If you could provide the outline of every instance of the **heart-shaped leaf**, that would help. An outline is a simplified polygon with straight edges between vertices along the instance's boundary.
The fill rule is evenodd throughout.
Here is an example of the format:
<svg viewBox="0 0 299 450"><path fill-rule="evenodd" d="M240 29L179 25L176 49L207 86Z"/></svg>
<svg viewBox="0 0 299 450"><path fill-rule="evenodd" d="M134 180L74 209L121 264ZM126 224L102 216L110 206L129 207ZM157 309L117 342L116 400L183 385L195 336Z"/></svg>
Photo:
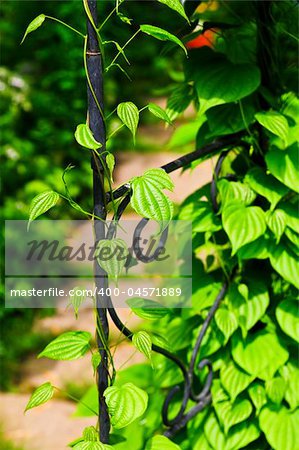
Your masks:
<svg viewBox="0 0 299 450"><path fill-rule="evenodd" d="M96 150L101 147L102 147L102 144L97 141L96 140L93 135L92 132L87 124L81 124L77 126L75 133L75 138L79 145L92 150Z"/></svg>
<svg viewBox="0 0 299 450"><path fill-rule="evenodd" d="M260 426L264 433L269 443L274 450L294 450L297 446L298 441L297 439L298 435L299 417L299 409L291 413L283 406L277 407L265 405L260 413L259 420Z"/></svg>
<svg viewBox="0 0 299 450"><path fill-rule="evenodd" d="M151 360L152 345L152 341L150 336L147 332L143 331L139 331L139 332L133 334L132 341L135 347L142 353L150 360Z"/></svg>
<svg viewBox="0 0 299 450"><path fill-rule="evenodd" d="M117 114L118 116L124 124L131 132L135 142L135 137L139 121L139 111L137 107L134 103L130 102L123 102L118 105L117 110Z"/></svg>
<svg viewBox="0 0 299 450"><path fill-rule="evenodd" d="M270 254L270 261L272 266L283 278L291 283L299 289L299 279L298 275L299 271L299 263L298 259L294 253L285 246L281 243L275 246Z"/></svg>
<svg viewBox="0 0 299 450"><path fill-rule="evenodd" d="M264 212L260 207L254 206L247 207L243 204L238 202L230 204L224 208L222 216L223 225L224 229L228 235L232 246L232 254L235 254L239 248L263 235L266 230L266 225Z"/></svg>
<svg viewBox="0 0 299 450"><path fill-rule="evenodd" d="M227 342L230 337L238 327L238 322L236 317L234 313L233 312L228 310L223 307L221 307L216 311L215 316L215 320L218 327L225 337Z"/></svg>
<svg viewBox="0 0 299 450"><path fill-rule="evenodd" d="M286 381L281 377L276 377L274 378L266 381L266 391L267 395L269 398L273 403L281 404L282 401L284 397L286 391L287 385Z"/></svg>
<svg viewBox="0 0 299 450"><path fill-rule="evenodd" d="M296 300L282 300L276 309L276 317L279 324L281 328L286 334L292 338L297 342L299 342L299 311L298 304Z"/></svg>
<svg viewBox="0 0 299 450"><path fill-rule="evenodd" d="M230 428L238 423L242 422L247 419L250 415L252 411L252 406L249 400L243 399L237 399L233 404L229 401L218 402L214 405L216 413L221 424L223 425L225 434L227 434Z"/></svg>
<svg viewBox="0 0 299 450"><path fill-rule="evenodd" d="M266 198L271 204L271 208L274 209L276 205L280 200L289 190L286 186L278 181L275 177L270 174L266 174L260 167L255 167L249 171L245 177L245 180L250 186L254 191Z"/></svg>
<svg viewBox="0 0 299 450"><path fill-rule="evenodd" d="M145 25L140 25L140 27L141 31L159 40L172 42L181 47L184 51L187 56L187 51L183 43L174 35L170 33L165 30L155 26L149 25L143 24Z"/></svg>
<svg viewBox="0 0 299 450"><path fill-rule="evenodd" d="M27 229L28 230L30 226L30 223L34 220L39 216L46 212L51 208L56 205L60 197L58 193L53 191L47 191L40 194L33 198L33 199L30 206L29 219Z"/></svg>
<svg viewBox="0 0 299 450"><path fill-rule="evenodd" d="M81 331L70 331L62 334L49 343L45 348L38 356L38 358L42 357L46 357L50 359L59 360L72 360L77 359L81 357L88 351L89 347L89 342L91 338L91 334L89 332Z"/></svg>
<svg viewBox="0 0 299 450"><path fill-rule="evenodd" d="M250 398L254 405L256 409L256 413L259 414L260 411L263 406L267 403L267 399L265 389L260 383L256 382L249 387L248 391Z"/></svg>
<svg viewBox="0 0 299 450"><path fill-rule="evenodd" d="M138 316L145 319L152 320L156 320L161 318L168 314L169 314L170 310L161 306L161 304L152 300L149 300L138 297L134 298L129 298L126 302L134 313Z"/></svg>
<svg viewBox="0 0 299 450"><path fill-rule="evenodd" d="M173 204L170 200L164 193L162 189L172 190L174 186L172 181L168 174L163 169L150 169L141 176L132 179L131 184L132 190L131 205L137 213L144 217L160 222L161 229L165 228L171 219L173 214Z"/></svg>
<svg viewBox="0 0 299 450"><path fill-rule="evenodd" d="M272 378L275 373L287 360L289 356L288 352L281 345L276 335L263 330L250 336L244 341L238 335L234 335L232 339L233 344L232 353L235 362L249 374L264 379L266 374L268 379Z"/></svg>
<svg viewBox="0 0 299 450"><path fill-rule="evenodd" d="M275 111L269 111L265 112L260 112L255 115L256 120L265 128L282 139L287 146L287 141L289 129L288 122L286 118L281 114Z"/></svg>
<svg viewBox="0 0 299 450"><path fill-rule="evenodd" d="M144 414L147 407L148 400L148 396L146 392L140 389L131 383L126 383L120 387L116 386L112 386L107 388L104 393L110 416L111 416L111 424L117 429L125 427Z"/></svg>
<svg viewBox="0 0 299 450"><path fill-rule="evenodd" d="M234 401L239 394L244 391L253 380L254 376L249 375L245 372L239 367L231 361L228 365L223 366L220 371L220 377L221 383L224 388L229 394L232 401Z"/></svg>
<svg viewBox="0 0 299 450"><path fill-rule="evenodd" d="M284 232L287 224L286 216L283 210L277 209L273 211L274 212L268 211L266 214L266 221L267 225L269 228L273 233L276 238L276 243L279 243L280 239Z"/></svg>
<svg viewBox="0 0 299 450"><path fill-rule="evenodd" d="M269 151L266 155L266 160L267 166L271 174L281 182L288 187L298 193L299 193L299 176L297 167L298 163L298 149L296 143L284 151L277 151L277 149L273 149Z"/></svg>
<svg viewBox="0 0 299 450"><path fill-rule="evenodd" d="M54 393L54 388L49 381L40 386L36 389L35 390L31 396L29 401L25 409L25 411L26 411L33 408L38 406L46 402L52 398Z"/></svg>
<svg viewBox="0 0 299 450"><path fill-rule="evenodd" d="M108 275L109 276L117 280L121 273L126 263L127 259L129 255L129 251L126 242L119 238L115 238L110 240L107 239L99 241L96 248L95 256L100 267L105 270Z"/></svg>

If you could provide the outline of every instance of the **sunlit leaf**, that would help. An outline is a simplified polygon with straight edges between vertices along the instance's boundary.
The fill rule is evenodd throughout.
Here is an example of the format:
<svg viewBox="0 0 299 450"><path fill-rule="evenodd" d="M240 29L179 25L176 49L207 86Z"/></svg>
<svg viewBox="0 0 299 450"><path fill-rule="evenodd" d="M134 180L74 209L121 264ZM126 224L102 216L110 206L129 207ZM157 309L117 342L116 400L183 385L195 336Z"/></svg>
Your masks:
<svg viewBox="0 0 299 450"><path fill-rule="evenodd" d="M135 137L138 125L139 119L139 112L137 107L134 103L130 102L123 102L118 105L117 110L117 114L118 116L124 124L131 132L133 136L133 137L135 141Z"/></svg>
<svg viewBox="0 0 299 450"><path fill-rule="evenodd" d="M265 405L260 413L259 420L260 426L266 437L269 443L274 450L294 450L297 446L298 429L299 423L299 409L291 413L283 406L269 406Z"/></svg>
<svg viewBox="0 0 299 450"><path fill-rule="evenodd" d="M100 267L111 277L117 279L122 272L126 262L129 255L129 251L127 245L123 239L117 238L112 239L108 239L100 240L97 244L95 256Z"/></svg>
<svg viewBox="0 0 299 450"><path fill-rule="evenodd" d="M298 275L299 271L299 263L298 259L294 253L281 243L275 246L270 254L270 261L272 266L283 278L291 283L296 287L299 288L299 279Z"/></svg>
<svg viewBox="0 0 299 450"><path fill-rule="evenodd" d="M139 332L133 334L132 341L135 347L142 353L150 360L151 360L152 345L152 341L150 336L147 332L143 331L137 331Z"/></svg>
<svg viewBox="0 0 299 450"><path fill-rule="evenodd" d="M266 215L266 221L267 225L273 233L276 238L276 243L278 243L285 230L287 223L286 216L283 210L278 209L271 212L269 211Z"/></svg>
<svg viewBox="0 0 299 450"><path fill-rule="evenodd" d="M217 325L220 330L224 335L226 339L227 342L229 338L234 332L238 327L238 322L236 317L234 313L233 312L228 310L223 307L221 307L216 311L215 316L215 320Z"/></svg>
<svg viewBox="0 0 299 450"><path fill-rule="evenodd" d="M270 202L272 209L273 209L283 196L289 191L287 187L270 174L266 174L261 167L255 167L248 172L245 177L245 180L250 186L254 191L266 198Z"/></svg>
<svg viewBox="0 0 299 450"><path fill-rule="evenodd" d="M131 383L127 383L119 387L115 385L107 388L104 393L110 416L111 416L111 423L115 429L119 429L125 427L144 414L147 407L148 400L148 396L146 392L138 388Z"/></svg>
<svg viewBox="0 0 299 450"><path fill-rule="evenodd" d="M170 8L175 11L179 14L185 19L189 22L189 20L186 14L183 6L180 0L157 0L161 3L162 3L166 5Z"/></svg>
<svg viewBox="0 0 299 450"><path fill-rule="evenodd" d="M187 51L183 43L174 35L165 30L155 26L149 25L147 25L143 24L145 25L140 25L140 27L141 31L159 40L166 41L170 41L181 47L184 51L187 56Z"/></svg>
<svg viewBox="0 0 299 450"><path fill-rule="evenodd" d="M153 103L150 103L148 106L149 111L155 116L161 119L167 123L170 124L172 124L172 122L166 111L165 111L159 106Z"/></svg>
<svg viewBox="0 0 299 450"><path fill-rule="evenodd" d="M38 356L38 358L42 357L46 357L50 359L59 360L72 360L77 359L81 357L88 351L89 347L89 342L91 338L91 334L89 332L81 331L70 331L64 333L60 335L48 344L45 348Z"/></svg>
<svg viewBox="0 0 299 450"><path fill-rule="evenodd" d="M238 423L242 422L247 419L250 415L252 411L252 406L249 400L245 399L237 399L233 404L229 401L218 402L214 405L215 409L218 419L223 426L226 434L227 434L230 428Z"/></svg>
<svg viewBox="0 0 299 450"><path fill-rule="evenodd" d="M282 115L275 111L268 111L266 112L260 112L255 115L256 120L265 128L274 134L278 136L284 141L285 145L287 145L287 140L289 128L287 119Z"/></svg>
<svg viewBox="0 0 299 450"><path fill-rule="evenodd" d="M106 163L109 171L110 177L111 182L113 182L113 172L115 164L115 158L113 154L112 153L108 153L106 157Z"/></svg>
<svg viewBox="0 0 299 450"><path fill-rule="evenodd" d="M287 386L286 381L281 377L276 377L274 378L266 381L266 391L267 395L272 402L274 403L281 404L285 394Z"/></svg>
<svg viewBox="0 0 299 450"><path fill-rule="evenodd" d="M160 222L161 229L165 228L171 219L173 214L173 204L161 189L173 190L173 182L167 173L161 169L150 169L141 176L133 178L131 181L132 192L131 205L137 213L144 217Z"/></svg>
<svg viewBox="0 0 299 450"><path fill-rule="evenodd" d="M94 353L93 352L91 360L93 369L94 371L95 374L96 372L96 371L100 363L102 358L101 357L100 353L98 352Z"/></svg>
<svg viewBox="0 0 299 450"><path fill-rule="evenodd" d="M244 245L253 241L264 234L266 227L265 216L263 211L260 207L254 206L246 207L244 204L235 202L230 204L224 208L222 216L223 224L224 229L228 235L232 246L232 254L236 253L238 249Z"/></svg>
<svg viewBox="0 0 299 450"><path fill-rule="evenodd" d="M273 149L268 152L265 157L268 169L272 175L284 184L293 190L298 193L299 191L299 183L298 160L298 149L296 143L284 151L278 151L277 149Z"/></svg>
<svg viewBox="0 0 299 450"><path fill-rule="evenodd" d="M161 318L168 314L169 314L170 310L161 306L161 304L155 301L141 298L139 296L135 298L131 298L126 301L129 306L134 313L138 316L145 319L152 320L156 320Z"/></svg>
<svg viewBox="0 0 299 450"><path fill-rule="evenodd" d="M81 124L77 126L75 133L75 138L79 145L89 149L96 150L101 147L102 147L102 144L95 139L92 133L92 132L87 124Z"/></svg>
<svg viewBox="0 0 299 450"><path fill-rule="evenodd" d="M250 398L254 405L256 409L258 415L260 411L263 406L267 403L267 399L265 390L263 386L259 383L255 382L249 387L248 391Z"/></svg>
<svg viewBox="0 0 299 450"><path fill-rule="evenodd" d="M52 398L54 393L54 388L49 381L40 386L33 392L27 405L26 406L25 411L26 411L33 408L38 406L46 402Z"/></svg>
<svg viewBox="0 0 299 450"><path fill-rule="evenodd" d="M29 219L27 229L29 229L30 225L30 223L38 217L46 212L54 206L55 206L58 201L60 197L58 193L53 191L47 191L40 194L33 198L33 199L30 206Z"/></svg>
<svg viewBox="0 0 299 450"><path fill-rule="evenodd" d="M32 20L28 26L22 39L21 44L23 43L27 35L32 32L39 28L43 23L45 21L46 17L44 14L41 14Z"/></svg>
<svg viewBox="0 0 299 450"><path fill-rule="evenodd" d="M71 305L73 306L76 318L78 317L78 314L80 306L81 306L85 299L84 291L82 288L76 287L73 290L73 294L74 295L70 296L70 301L69 305Z"/></svg>
<svg viewBox="0 0 299 450"><path fill-rule="evenodd" d="M232 361L227 365L223 365L220 371L220 377L221 383L224 388L229 394L233 402L239 394L244 391L253 380L254 376L249 375L245 372Z"/></svg>
<svg viewBox="0 0 299 450"><path fill-rule="evenodd" d="M292 338L299 343L299 310L298 303L294 300L289 300L287 299L280 302L276 309L276 317L279 324L281 328L284 332L286 334Z"/></svg>
<svg viewBox="0 0 299 450"><path fill-rule="evenodd" d="M263 379L267 370L267 378L272 378L274 374L288 359L289 355L287 351L280 343L276 335L263 330L252 335L248 336L246 340L242 340L239 335L234 335L232 339L233 343L232 354L236 363L245 370L248 374L256 376Z"/></svg>
<svg viewBox="0 0 299 450"><path fill-rule="evenodd" d="M151 440L147 442L145 449L146 450L180 450L180 447L171 441L166 437L161 435L155 435Z"/></svg>

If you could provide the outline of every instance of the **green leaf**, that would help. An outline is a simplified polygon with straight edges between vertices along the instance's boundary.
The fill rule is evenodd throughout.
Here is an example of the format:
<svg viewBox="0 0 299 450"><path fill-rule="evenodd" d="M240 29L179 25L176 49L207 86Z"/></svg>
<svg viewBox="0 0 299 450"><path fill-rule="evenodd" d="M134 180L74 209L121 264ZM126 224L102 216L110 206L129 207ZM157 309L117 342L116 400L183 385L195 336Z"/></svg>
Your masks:
<svg viewBox="0 0 299 450"><path fill-rule="evenodd" d="M262 379L267 379L272 378L275 373L287 360L289 356L288 352L281 345L276 335L263 330L253 334L243 341L238 335L233 336L232 340L233 342L232 355L236 363L245 370L248 374L256 376Z"/></svg>
<svg viewBox="0 0 299 450"><path fill-rule="evenodd" d="M214 406L218 419L222 425L224 429L225 434L227 434L229 430L232 426L244 421L249 417L252 411L252 406L249 400L243 399L237 399L233 404L229 401L217 402Z"/></svg>
<svg viewBox="0 0 299 450"><path fill-rule="evenodd" d="M224 208L222 216L223 226L229 238L232 245L232 256L239 250L239 248L263 235L266 230L266 225L264 212L260 207L254 206L247 207L241 203L236 202L228 205Z"/></svg>
<svg viewBox="0 0 299 450"><path fill-rule="evenodd" d="M195 86L198 96L200 104L200 114L204 114L209 108L226 103L234 102L247 96L253 92L259 87L261 79L258 67L248 64L234 64L227 60L215 56L202 64L198 64L196 68L195 81Z"/></svg>
<svg viewBox="0 0 299 450"><path fill-rule="evenodd" d="M274 403L281 404L282 401L284 397L286 391L287 385L284 379L280 377L277 377L266 381L266 391L267 395L272 402Z"/></svg>
<svg viewBox="0 0 299 450"><path fill-rule="evenodd" d="M187 84L181 84L176 87L172 92L167 101L167 105L166 112L172 121L181 113L184 112L189 105L192 100L192 94L190 86Z"/></svg>
<svg viewBox="0 0 299 450"><path fill-rule="evenodd" d="M173 204L167 196L163 193L162 189L173 190L174 185L168 174L162 169L150 169L143 174L142 176L133 178L131 181L131 186L133 191L131 199L131 205L136 212L142 216L157 221L161 223L161 229L165 228L171 219L173 214Z"/></svg>
<svg viewBox="0 0 299 450"><path fill-rule="evenodd" d="M287 202L283 202L279 207L279 209L283 210L287 217L287 227L291 228L294 231L299 234L299 224L298 209L297 205Z"/></svg>
<svg viewBox="0 0 299 450"><path fill-rule="evenodd" d="M81 124L77 126L77 127L74 135L77 142L81 146L89 149L96 150L101 147L102 147L102 144L97 141L96 140L93 135L92 132L87 124Z"/></svg>
<svg viewBox="0 0 299 450"><path fill-rule="evenodd" d="M261 409L267 401L266 394L265 390L263 386L257 382L253 383L249 388L248 391L250 398L254 405L256 409L257 415L258 415Z"/></svg>
<svg viewBox="0 0 299 450"><path fill-rule="evenodd" d="M97 415L98 415L98 394L96 385L92 385L85 393L78 404L76 410L74 414L75 417L91 417Z"/></svg>
<svg viewBox="0 0 299 450"><path fill-rule="evenodd" d="M265 173L262 168L256 167L249 171L245 177L244 181L248 183L253 190L267 199L270 203L273 210L277 204L281 199L288 192L288 188L281 183L275 178L270 174Z"/></svg>
<svg viewBox="0 0 299 450"><path fill-rule="evenodd" d="M115 164L115 158L113 154L112 153L108 153L106 157L106 162L110 175L110 180L112 184L113 182L113 172Z"/></svg>
<svg viewBox="0 0 299 450"><path fill-rule="evenodd" d="M267 259L269 256L269 248L268 250L269 244L269 239L267 235L265 237L264 235L254 241L243 246L238 250L237 255L240 260L247 259Z"/></svg>
<svg viewBox="0 0 299 450"><path fill-rule="evenodd" d="M298 158L297 145L293 145L284 151L283 152L276 149L272 149L267 153L265 158L266 160L267 166L272 175L295 192L299 193L299 176L297 166L298 168Z"/></svg>
<svg viewBox="0 0 299 450"><path fill-rule="evenodd" d="M129 251L125 242L125 241L119 238L113 238L115 239L107 240L109 239L100 240L97 244L95 256L100 267L106 272L108 276L116 279L116 281L121 274L126 262L129 255Z"/></svg>
<svg viewBox="0 0 299 450"><path fill-rule="evenodd" d="M268 211L266 214L266 221L267 225L269 228L273 233L276 238L276 243L278 244L285 230L287 223L286 216L283 210L278 209L273 211L274 212Z"/></svg>
<svg viewBox="0 0 299 450"><path fill-rule="evenodd" d="M167 123L171 125L172 123L172 122L166 111L165 111L159 106L153 103L150 103L148 106L149 111L155 116L161 119Z"/></svg>
<svg viewBox="0 0 299 450"><path fill-rule="evenodd" d="M94 353L92 355L91 361L94 372L94 374L95 374L98 367L102 359L100 353L98 352Z"/></svg>
<svg viewBox="0 0 299 450"><path fill-rule="evenodd" d="M134 103L130 102L123 102L118 105L117 110L117 114L118 116L124 124L131 132L133 136L133 137L135 141L135 137L139 121L139 112L137 107Z"/></svg>
<svg viewBox="0 0 299 450"><path fill-rule="evenodd" d="M269 443L274 450L293 450L297 448L298 440L297 441L299 422L299 409L291 413L283 406L276 407L265 405L260 413L259 420L260 426L266 437Z"/></svg>
<svg viewBox="0 0 299 450"><path fill-rule="evenodd" d="M230 429L227 435L224 434L214 414L210 414L204 426L204 432L207 439L214 450L238 450L245 447L250 443L254 441L258 438L260 433L258 428L253 421L248 422L245 421L241 423L236 425Z"/></svg>
<svg viewBox="0 0 299 450"><path fill-rule="evenodd" d="M158 0L159 2L164 4L168 6L171 9L175 11L183 17L189 24L189 20L186 14L183 6L180 1L181 0Z"/></svg>
<svg viewBox="0 0 299 450"><path fill-rule="evenodd" d="M298 123L299 121L299 100L295 93L291 92L290 92L283 94L281 98L282 102L283 102L281 110L284 115L291 118L292 119Z"/></svg>
<svg viewBox="0 0 299 450"><path fill-rule="evenodd" d="M286 382L287 388L286 387L285 398L290 406L291 409L296 409L299 405L299 368L291 363L286 364L288 365L283 366L280 370L281 375L282 375Z"/></svg>
<svg viewBox="0 0 299 450"><path fill-rule="evenodd" d="M232 310L234 311L238 318L239 323L242 323L245 330L250 330L264 315L268 306L270 301L267 286L263 283L256 280L249 284L249 295L247 300L237 292L237 289L235 285L232 285L228 296ZM247 333L243 333L243 335Z"/></svg>
<svg viewBox="0 0 299 450"><path fill-rule="evenodd" d="M282 244L280 244L275 246L270 254L270 261L273 268L286 280L291 283L296 287L299 288L299 279L298 275L299 271L299 263L298 259L295 254L294 254L286 247Z"/></svg>
<svg viewBox="0 0 299 450"><path fill-rule="evenodd" d="M22 39L21 44L23 43L27 35L32 32L39 28L43 23L45 21L46 17L44 14L41 14L32 20L28 26Z"/></svg>
<svg viewBox="0 0 299 450"><path fill-rule="evenodd" d="M140 27L141 31L159 40L166 41L170 41L181 47L184 51L187 56L187 51L183 43L174 35L170 33L165 30L155 26L149 25L143 24L145 25L140 25Z"/></svg>
<svg viewBox="0 0 299 450"><path fill-rule="evenodd" d="M29 218L27 229L28 230L30 226L30 223L34 220L39 216L46 212L54 206L55 206L58 201L60 197L59 194L53 191L46 191L34 197L30 205Z"/></svg>
<svg viewBox="0 0 299 450"><path fill-rule="evenodd" d="M266 112L260 112L255 115L256 120L265 128L272 133L276 135L281 138L284 142L286 147L289 129L288 122L286 118L282 115L275 111L268 111Z"/></svg>
<svg viewBox="0 0 299 450"><path fill-rule="evenodd" d="M215 320L217 325L220 330L224 335L226 339L225 342L227 342L228 341L230 337L238 327L238 322L236 317L234 313L233 312L228 310L223 307L221 307L216 311L215 316Z"/></svg>
<svg viewBox="0 0 299 450"><path fill-rule="evenodd" d="M134 313L138 316L144 319L153 320L159 319L163 317L168 314L169 314L170 310L161 306L161 304L155 301L145 299L138 297L134 298L129 298L126 302Z"/></svg>
<svg viewBox="0 0 299 450"><path fill-rule="evenodd" d="M113 447L109 445L101 443L102 442L96 441L80 441L82 442L78 442L73 448L75 450L113 450Z"/></svg>
<svg viewBox="0 0 299 450"><path fill-rule="evenodd" d="M138 388L133 383L126 383L120 387L114 386L109 387L105 390L104 394L111 418L111 423L115 429L119 429L125 427L144 414L147 407L148 400L148 396L146 392Z"/></svg>
<svg viewBox="0 0 299 450"><path fill-rule="evenodd" d="M49 381L40 386L33 392L27 405L26 406L25 411L26 411L33 408L38 406L46 402L52 398L54 393L54 388Z"/></svg>
<svg viewBox="0 0 299 450"><path fill-rule="evenodd" d="M72 360L77 359L81 357L88 351L89 347L89 342L91 338L91 334L89 332L81 331L70 331L61 334L47 345L43 351L38 355L38 358L42 357L46 357L50 359L59 360Z"/></svg>
<svg viewBox="0 0 299 450"><path fill-rule="evenodd" d="M220 371L220 377L221 383L224 388L228 393L232 401L234 401L238 395L246 389L253 380L254 376L249 375L240 368L232 361L227 365L223 365Z"/></svg>
<svg viewBox="0 0 299 450"><path fill-rule="evenodd" d="M156 435L146 443L146 445L145 450L180 450L180 447L171 441L166 437L161 435Z"/></svg>
<svg viewBox="0 0 299 450"><path fill-rule="evenodd" d="M74 293L71 297L70 295L70 302L68 306L71 305L73 306L75 314L75 317L78 318L78 314L80 306L81 306L85 299L84 291L85 290L79 287L76 287L73 289Z"/></svg>
<svg viewBox="0 0 299 450"><path fill-rule="evenodd" d="M150 336L147 332L143 331L139 331L139 332L133 334L132 341L133 345L150 360L151 360L152 346L152 341Z"/></svg>
<svg viewBox="0 0 299 450"><path fill-rule="evenodd" d="M224 207L235 200L244 203L245 205L249 205L256 199L256 195L250 187L246 184L239 182L233 182L223 179L216 184L220 194L222 207Z"/></svg>
<svg viewBox="0 0 299 450"><path fill-rule="evenodd" d="M286 334L292 338L297 342L299 342L299 312L298 303L294 300L288 300L288 299L280 302L276 310L276 317L279 324L281 328Z"/></svg>

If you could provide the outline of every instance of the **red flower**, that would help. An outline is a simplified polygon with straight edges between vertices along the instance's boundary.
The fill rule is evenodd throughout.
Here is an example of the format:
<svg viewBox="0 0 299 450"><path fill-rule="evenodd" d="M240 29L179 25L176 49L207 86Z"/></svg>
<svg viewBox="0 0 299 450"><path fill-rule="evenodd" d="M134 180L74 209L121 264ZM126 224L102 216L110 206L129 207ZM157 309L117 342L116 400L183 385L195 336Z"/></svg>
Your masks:
<svg viewBox="0 0 299 450"><path fill-rule="evenodd" d="M206 46L212 48L213 48L217 38L217 34L219 30L215 28L216 29L210 29L199 35L194 39L186 43L186 47L187 49L191 49L200 48Z"/></svg>

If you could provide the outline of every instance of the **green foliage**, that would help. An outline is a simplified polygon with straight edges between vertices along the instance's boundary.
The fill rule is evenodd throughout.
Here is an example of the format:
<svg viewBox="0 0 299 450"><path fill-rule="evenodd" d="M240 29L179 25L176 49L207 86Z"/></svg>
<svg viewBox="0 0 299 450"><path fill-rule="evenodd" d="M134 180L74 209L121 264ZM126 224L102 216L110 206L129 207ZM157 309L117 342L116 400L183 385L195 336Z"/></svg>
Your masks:
<svg viewBox="0 0 299 450"><path fill-rule="evenodd" d="M117 430L125 427L144 414L146 410L148 402L148 397L147 393L131 383L127 383L120 387L114 386L109 387L105 390L104 394L108 407L111 419L111 423Z"/></svg>
<svg viewBox="0 0 299 450"><path fill-rule="evenodd" d="M75 133L75 138L79 145L89 149L95 150L103 146L102 145L102 144L96 141L88 125L86 124L81 124L77 126Z"/></svg>
<svg viewBox="0 0 299 450"><path fill-rule="evenodd" d="M97 245L95 254L98 264L104 269L108 276L117 280L120 275L121 274L126 263L129 252L125 241L119 238L113 238L115 239L107 240L109 239L99 241Z"/></svg>
<svg viewBox="0 0 299 450"><path fill-rule="evenodd" d="M208 48L189 48L183 74L170 85L166 111L152 104L145 107L154 115L169 123L183 113L192 102L197 112L187 139L199 148L214 141L223 142L223 148L198 158L193 167L218 152L223 152L224 162L218 164L213 181L187 198L174 217L173 205L163 191L175 188L169 176L163 169L151 169L129 181L132 207L140 216L160 222L160 233L173 217L193 221L193 269L194 279L192 307L166 311L153 301L131 299L128 303L134 313L145 320L144 330L133 334L133 344L153 362L154 371L136 367L116 375L116 382L106 389L105 394L112 425L128 442L118 444L120 449L181 448L185 450L238 450L245 448L293 449L296 445L299 397L296 345L298 341L298 306L296 298L298 283L298 233L297 198L299 182L297 166L298 100L294 92L297 85L293 62L296 55L292 2L268 2L268 14L261 19L259 2L237 2L223 2L202 2L192 18L204 26L211 20L217 24L217 37ZM195 362L194 385L204 386L206 372L198 369L198 363L207 356L213 364L212 402L174 438L175 444L154 433L162 431L160 413L166 389L182 383L182 375L173 363L151 352L153 342L161 342L166 334L169 348L178 355L185 364L189 363L199 330L225 279L230 284L220 306L212 319ZM90 334L83 332L71 332L60 336L47 346L40 355L56 359L73 359L84 355L89 347ZM140 118L137 106L125 96L116 108L117 116L135 137ZM178 45L187 51L182 41L175 35L155 25L140 25L141 31L159 40ZM84 396L77 412L88 415L86 404L97 412L97 394L94 386ZM104 263L98 259L99 264L111 276L117 277L125 265L114 260ZM85 434L85 438L75 444L75 448L97 448L98 442ZM165 4L185 18L180 2L164 0ZM114 160L108 157L107 165L111 175L114 166ZM92 357L94 371L100 360L99 355ZM179 408L179 395L173 399L173 409ZM111 250L115 250L116 240L108 241ZM124 46L116 48L124 58ZM116 141L107 142L109 152ZM111 132L113 139L122 125ZM225 138L235 132L234 141ZM281 44L282 52L277 52L277 42ZM187 406L195 406L191 399Z"/></svg>
<svg viewBox="0 0 299 450"><path fill-rule="evenodd" d="M77 359L81 357L88 351L89 347L89 342L91 338L91 334L89 332L81 331L70 331L62 334L56 338L46 346L44 350L37 357L46 357L50 359L59 360L72 360Z"/></svg>
<svg viewBox="0 0 299 450"><path fill-rule="evenodd" d="M147 25L143 24L145 25L140 25L140 27L141 31L159 40L172 42L181 47L184 51L187 56L187 51L183 43L174 35L170 33L165 30L155 26L149 25Z"/></svg>
<svg viewBox="0 0 299 450"><path fill-rule="evenodd" d="M38 406L46 402L52 398L54 393L54 388L49 381L40 386L33 392L27 405L25 409L25 411L26 411L33 408Z"/></svg>
<svg viewBox="0 0 299 450"><path fill-rule="evenodd" d="M174 187L173 183L169 175L162 169L149 169L142 176L136 177L131 180L132 194L131 201L131 205L137 213L144 217L158 221L160 224L161 229L165 228L171 219L173 214L173 205L169 198L164 194L163 189L166 189L172 191Z"/></svg>
<svg viewBox="0 0 299 450"><path fill-rule="evenodd" d="M56 205L60 197L59 194L53 191L47 191L45 192L40 194L33 198L32 203L31 203L29 216L28 227L29 228L31 222L37 218L39 216L43 214Z"/></svg>
<svg viewBox="0 0 299 450"><path fill-rule="evenodd" d="M44 14L41 14L35 18L28 26L26 30L22 40L21 43L22 44L26 38L27 35L32 32L39 28L43 23L45 21L46 17Z"/></svg>

